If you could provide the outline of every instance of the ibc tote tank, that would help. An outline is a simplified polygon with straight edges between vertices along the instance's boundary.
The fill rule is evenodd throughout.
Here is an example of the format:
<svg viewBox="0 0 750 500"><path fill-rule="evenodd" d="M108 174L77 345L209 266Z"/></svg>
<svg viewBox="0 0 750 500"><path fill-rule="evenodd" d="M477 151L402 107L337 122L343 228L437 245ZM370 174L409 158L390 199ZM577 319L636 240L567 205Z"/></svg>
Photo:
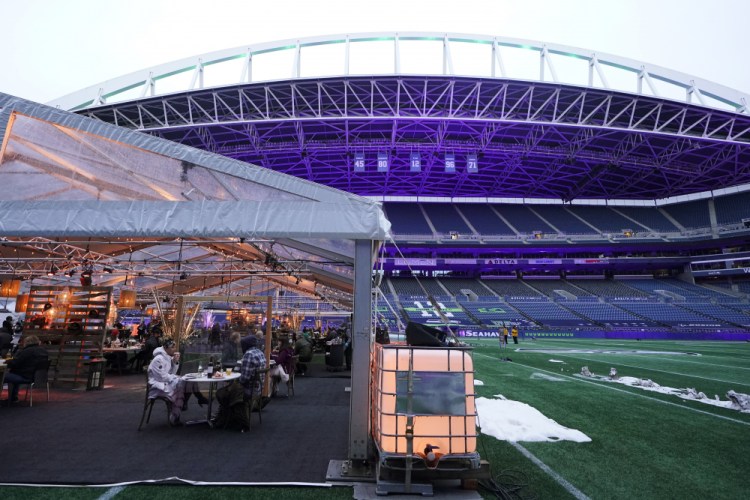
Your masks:
<svg viewBox="0 0 750 500"><path fill-rule="evenodd" d="M476 418L473 361L468 348L420 347L391 344L387 345L375 344L372 371L372 434L382 458L409 454L407 429L410 419L413 428L411 454L424 458L427 446L434 447L439 461L452 458L470 459L472 469L478 465L479 458L476 452ZM438 465L427 463L428 467Z"/></svg>

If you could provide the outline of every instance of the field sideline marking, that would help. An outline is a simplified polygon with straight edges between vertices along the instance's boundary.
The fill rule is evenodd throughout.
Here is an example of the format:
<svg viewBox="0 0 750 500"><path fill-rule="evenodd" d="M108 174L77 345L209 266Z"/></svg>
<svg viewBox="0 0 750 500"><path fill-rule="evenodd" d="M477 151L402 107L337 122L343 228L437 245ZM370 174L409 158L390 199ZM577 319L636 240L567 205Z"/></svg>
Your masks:
<svg viewBox="0 0 750 500"><path fill-rule="evenodd" d="M743 370L750 370L750 367L745 367L730 365L721 364L705 363L693 361L687 359L676 357L669 357L670 361L675 361L680 363L695 364L709 366L716 366L724 368L736 369ZM705 358L709 357L714 358L724 358L720 356L710 355L704 355L700 358Z"/></svg>
<svg viewBox="0 0 750 500"><path fill-rule="evenodd" d="M563 377L569 378L573 380L594 385L597 387L604 388L643 398L660 403L692 411L714 417L745 425L750 425L750 422L748 422L694 408L690 406L685 406L672 402L651 397L647 395L629 391L603 383L583 379L579 377L574 377L535 367L516 362L514 364L528 369L541 371ZM497 358L481 353L474 353L477 355L497 360Z"/></svg>
<svg viewBox="0 0 750 500"><path fill-rule="evenodd" d="M704 363L692 361L692 358L686 358L678 356L669 356L668 360L680 363L694 364L744 370L750 370L750 368L746 367L732 365ZM636 356L644 357L642 356L644 355L633 352L624 351L621 353L615 353L619 356L631 357ZM608 347L608 350L614 350L611 343L593 342L586 344L589 344L597 346ZM726 358L726 356L722 356L710 353L708 354L701 354L701 357ZM742 362L746 362L745 358L741 356L735 356L733 352L731 359L736 359ZM722 380L718 381L729 383L735 383ZM616 346L621 347L626 344L618 344ZM658 356L658 354L651 354L648 356ZM560 352L561 356L566 353ZM710 344L704 347L711 347ZM718 380L716 379L706 379L709 380ZM741 354L741 352L737 352L737 354Z"/></svg>
<svg viewBox="0 0 750 500"><path fill-rule="evenodd" d="M553 479L567 490L571 495L580 500L589 500L589 497L579 490L572 484L548 466L524 447L516 442L508 441L508 443L530 460Z"/></svg>
<svg viewBox="0 0 750 500"><path fill-rule="evenodd" d="M662 370L640 366L635 366L622 363L612 363L622 366L632 368L652 371L669 374L670 375L677 375L705 380L725 383L730 384L735 384L743 386L750 387L750 384L734 381L727 381L722 379L702 377L697 375L689 374L678 372ZM582 357L577 357L575 358L595 362L602 363L602 361L594 359Z"/></svg>
<svg viewBox="0 0 750 500"><path fill-rule="evenodd" d="M682 347L704 348L713 351L725 351L735 355L739 355L746 354L745 346L746 342L742 341L728 341L733 344L716 344L716 341L699 342L695 341L689 342L683 342L671 340L642 340L636 343L629 339L609 339L612 343L594 339L587 341L589 339L578 338L580 339L573 339L576 343L580 343L586 345L609 346L613 343L619 346L625 346L635 348L635 346L645 346L642 348L661 348L665 350L674 350L664 343L673 343ZM536 342L540 344L548 343L556 347L571 342L571 339L560 340L554 339L538 339L531 342Z"/></svg>
<svg viewBox="0 0 750 500"><path fill-rule="evenodd" d="M109 489L99 497L98 496L97 500L109 500L113 498L118 494L125 489L125 486L115 486Z"/></svg>

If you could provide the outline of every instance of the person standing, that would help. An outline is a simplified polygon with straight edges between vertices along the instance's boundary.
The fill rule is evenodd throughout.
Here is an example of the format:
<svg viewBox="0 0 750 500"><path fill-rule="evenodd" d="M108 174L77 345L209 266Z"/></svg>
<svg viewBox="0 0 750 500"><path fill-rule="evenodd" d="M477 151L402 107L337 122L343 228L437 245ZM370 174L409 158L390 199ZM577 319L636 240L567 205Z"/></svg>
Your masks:
<svg viewBox="0 0 750 500"><path fill-rule="evenodd" d="M241 359L242 354L242 350L240 342L242 337L238 331L232 331L223 346L221 362L223 368L234 368L239 360Z"/></svg>
<svg viewBox="0 0 750 500"><path fill-rule="evenodd" d="M309 339L309 335L308 331L304 331L298 338L294 345L294 354L298 356L299 358L297 366L297 371L300 375L305 376L307 369L307 363L312 360L313 352L312 344Z"/></svg>
<svg viewBox="0 0 750 500"><path fill-rule="evenodd" d="M507 347L508 343L508 330L507 326L503 323L502 332L502 344Z"/></svg>
<svg viewBox="0 0 750 500"><path fill-rule="evenodd" d="M516 325L513 325L511 332L511 335L513 339L514 344L518 344L518 329Z"/></svg>
<svg viewBox="0 0 750 500"><path fill-rule="evenodd" d="M209 335L209 344L212 346L217 346L221 345L221 333L222 331L221 326L218 322L214 322Z"/></svg>

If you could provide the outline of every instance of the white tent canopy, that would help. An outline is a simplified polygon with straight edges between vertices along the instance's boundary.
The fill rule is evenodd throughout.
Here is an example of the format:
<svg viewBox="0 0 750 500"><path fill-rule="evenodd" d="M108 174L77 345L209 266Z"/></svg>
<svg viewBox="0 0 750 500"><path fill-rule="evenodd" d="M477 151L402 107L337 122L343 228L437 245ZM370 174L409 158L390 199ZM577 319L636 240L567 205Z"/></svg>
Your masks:
<svg viewBox="0 0 750 500"><path fill-rule="evenodd" d="M88 258L119 269L124 268L124 239L152 238L171 245L220 239L252 244L241 260L248 260L247 270L259 272L258 257L281 254L277 260L293 261L295 272L303 269L311 276L320 271L321 278L339 276L330 282L351 283L355 240L385 240L391 228L379 204L367 199L256 166L0 93L0 133L3 139L0 155L0 185L4 186L0 209L0 236L19 242L29 238L66 239L89 239L85 249L97 245L99 253ZM42 270L40 266L21 267L16 263L0 270L0 274L22 274ZM193 256L180 267L181 271L199 261L216 260L216 251L211 255ZM114 254L99 243L117 240L121 245ZM133 265L126 270L148 276L147 269ZM233 280L241 279L243 266L234 266ZM143 244L136 249L148 252ZM165 259L155 259L163 267ZM133 263L133 251L127 254Z"/></svg>

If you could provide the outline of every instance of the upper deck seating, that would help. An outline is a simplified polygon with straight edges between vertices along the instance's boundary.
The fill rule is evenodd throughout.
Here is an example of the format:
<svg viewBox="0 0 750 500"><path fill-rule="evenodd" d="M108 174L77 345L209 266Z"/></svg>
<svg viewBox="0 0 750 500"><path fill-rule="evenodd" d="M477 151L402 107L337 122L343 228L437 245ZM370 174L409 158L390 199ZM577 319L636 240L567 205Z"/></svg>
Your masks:
<svg viewBox="0 0 750 500"><path fill-rule="evenodd" d="M414 203L392 202L384 202L383 208L388 218L392 225L392 232L395 234L409 234L432 235L433 232L418 205Z"/></svg>
<svg viewBox="0 0 750 500"><path fill-rule="evenodd" d="M663 233L675 232L679 230L658 208L654 207L617 206L611 208L635 220L644 226L652 230ZM632 224L626 227L637 232L643 230L639 227Z"/></svg>
<svg viewBox="0 0 750 500"><path fill-rule="evenodd" d="M743 219L750 218L750 192L745 192L732 194L715 198L714 203L717 221L718 224L732 224L741 223Z"/></svg>
<svg viewBox="0 0 750 500"><path fill-rule="evenodd" d="M453 231L463 234L474 234L468 226L460 215L455 209L453 204L441 203L422 203L421 205L430 221L437 232L447 234Z"/></svg>
<svg viewBox="0 0 750 500"><path fill-rule="evenodd" d="M455 206L467 219L478 232L483 235L515 235L516 233L501 219L496 214L487 204L456 204Z"/></svg>
<svg viewBox="0 0 750 500"><path fill-rule="evenodd" d="M532 205L531 208L541 217L561 232L567 234L589 234L596 233L595 229L589 226L576 217L564 207L560 205Z"/></svg>
<svg viewBox="0 0 750 500"><path fill-rule="evenodd" d="M553 232L553 228L546 223L524 205L508 204L493 204L493 208L511 224L515 229L521 233L531 233L534 231Z"/></svg>
<svg viewBox="0 0 750 500"><path fill-rule="evenodd" d="M566 206L567 210L580 217L593 226L597 228L600 232L615 233L621 233L623 229L628 229L637 230L643 228L635 227L633 222L606 206L576 206Z"/></svg>
<svg viewBox="0 0 750 500"><path fill-rule="evenodd" d="M707 200L696 200L694 201L662 206L661 208L668 213L686 229L710 227L710 221Z"/></svg>

